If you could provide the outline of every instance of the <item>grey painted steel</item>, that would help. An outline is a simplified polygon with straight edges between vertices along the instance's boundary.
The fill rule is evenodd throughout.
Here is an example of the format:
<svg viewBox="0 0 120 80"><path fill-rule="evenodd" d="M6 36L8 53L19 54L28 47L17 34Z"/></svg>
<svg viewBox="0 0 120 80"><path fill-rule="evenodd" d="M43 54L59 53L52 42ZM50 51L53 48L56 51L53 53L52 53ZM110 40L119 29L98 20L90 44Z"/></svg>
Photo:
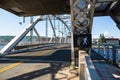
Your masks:
<svg viewBox="0 0 120 80"><path fill-rule="evenodd" d="M33 42L33 29L31 29L30 34L30 44L34 43Z"/></svg>
<svg viewBox="0 0 120 80"><path fill-rule="evenodd" d="M74 41L75 37L76 39L75 35L76 35L82 38L80 35L81 34L91 34L91 30L93 21L94 12L95 6L95 1L97 0L91 0L93 1L89 0L91 1L87 0L70 0L71 15L72 25L72 36L71 34L72 38L72 46L71 44L72 48L72 51L71 52L72 56L75 56L76 53L77 55L77 53L80 48L78 46L76 47L73 45L75 44ZM89 48L87 47L85 48L83 48L87 50ZM79 41L79 37L77 40ZM72 57L74 58L76 57Z"/></svg>
<svg viewBox="0 0 120 80"><path fill-rule="evenodd" d="M65 23L60 17L54 16L59 20L65 25L69 32L70 32L70 29L66 23Z"/></svg>
<svg viewBox="0 0 120 80"><path fill-rule="evenodd" d="M34 28L34 32L35 32L38 38L40 44L40 36L37 30L35 29L37 28Z"/></svg>
<svg viewBox="0 0 120 80"><path fill-rule="evenodd" d="M111 44L104 43L100 43L97 45L93 45L93 50L94 50L100 55L104 57L105 59L109 61L113 64L115 64L119 66L120 68L120 46L119 45ZM96 48L99 50L95 50Z"/></svg>
<svg viewBox="0 0 120 80"><path fill-rule="evenodd" d="M50 18L50 16L48 16L48 18L50 22L54 35L55 39L56 37L56 33L54 27Z"/></svg>
<svg viewBox="0 0 120 80"><path fill-rule="evenodd" d="M0 54L1 55L7 54L20 42L26 35L31 29L33 29L36 24L41 20L41 16L37 17L33 22L34 23L31 23L20 33L13 39L4 47L1 49Z"/></svg>
<svg viewBox="0 0 120 80"><path fill-rule="evenodd" d="M46 14L46 42L48 42L48 16Z"/></svg>
<svg viewBox="0 0 120 80"><path fill-rule="evenodd" d="M111 17L114 21L116 23L116 27L120 30L120 16L116 16L112 15Z"/></svg>

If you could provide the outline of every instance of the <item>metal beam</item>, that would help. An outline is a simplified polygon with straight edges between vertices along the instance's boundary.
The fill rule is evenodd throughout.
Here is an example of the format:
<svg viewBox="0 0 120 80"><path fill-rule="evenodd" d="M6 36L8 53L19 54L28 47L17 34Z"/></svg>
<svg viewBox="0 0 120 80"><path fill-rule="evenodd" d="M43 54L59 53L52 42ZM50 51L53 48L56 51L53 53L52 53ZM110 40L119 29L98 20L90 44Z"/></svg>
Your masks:
<svg viewBox="0 0 120 80"><path fill-rule="evenodd" d="M117 27L119 28L120 31L120 23L118 25L117 23Z"/></svg>
<svg viewBox="0 0 120 80"><path fill-rule="evenodd" d="M1 55L7 54L20 42L26 35L31 29L33 29L36 24L40 21L42 17L40 16L36 18L33 22L34 23L31 23L20 33L13 39L4 47L1 49L0 54Z"/></svg>
<svg viewBox="0 0 120 80"><path fill-rule="evenodd" d="M54 37L56 37L56 33L53 25L51 20L49 16L48 17L48 18L50 22L54 35Z"/></svg>
<svg viewBox="0 0 120 80"><path fill-rule="evenodd" d="M48 16L46 14L46 44L48 41Z"/></svg>
<svg viewBox="0 0 120 80"><path fill-rule="evenodd" d="M66 23L65 23L60 17L54 16L59 20L65 25L69 32L70 32L70 29Z"/></svg>
<svg viewBox="0 0 120 80"><path fill-rule="evenodd" d="M120 16L117 16L111 15L111 17L116 24L116 28L117 26L120 31Z"/></svg>
<svg viewBox="0 0 120 80"><path fill-rule="evenodd" d="M117 3L119 1L114 1L116 2L112 2L106 7L105 11L105 15L106 14L110 15L112 13L110 13L113 8Z"/></svg>
<svg viewBox="0 0 120 80"><path fill-rule="evenodd" d="M86 39L87 37L87 45L90 44L91 44L91 40L92 39L88 40L89 34L91 34L92 25L94 13L95 5L95 1L97 0L70 0L71 13L72 23L72 43L73 41L72 46L72 59L76 60L74 58L75 54L78 54L78 50L86 50L86 47L83 47L83 39L85 42L84 38ZM83 35L87 35L82 37L81 34ZM77 43L77 47L76 45Z"/></svg>
<svg viewBox="0 0 120 80"><path fill-rule="evenodd" d="M71 52L72 57L71 55L72 59L72 63L70 63L74 66L78 64L79 70L80 69L81 69L79 74L80 74L79 78L80 80L84 80L84 72L82 68L83 67L85 66L79 65L79 64L84 62L80 61L78 61L78 59L79 51L84 52L88 53L90 48L91 48L91 32L93 20L94 15L95 5L96 0L70 0L71 13L72 21L72 52L71 50L72 54ZM81 55L86 54L84 53Z"/></svg>
<svg viewBox="0 0 120 80"><path fill-rule="evenodd" d="M37 36L39 41L40 41L40 36L37 30L35 29L37 28L34 28L34 32L35 32Z"/></svg>
<svg viewBox="0 0 120 80"><path fill-rule="evenodd" d="M30 44L33 44L33 29L31 29L30 34Z"/></svg>
<svg viewBox="0 0 120 80"><path fill-rule="evenodd" d="M34 16L41 15L50 14L54 15L59 14L57 15L64 14L70 14L70 5L68 4L70 0L28 0L30 1L26 0L1 0L0 2L0 6L1 8L6 10L10 12L19 16ZM102 4L100 7L99 5L100 10L98 9L100 12L101 10L104 6L109 5L109 3L115 2L116 1L120 1L120 0L96 0L96 3L100 4L99 3L103 4L103 7ZM56 5L53 5L54 2ZM45 8L44 5L47 5ZM87 1L91 1L93 0L89 0ZM98 7L97 5L96 8L98 8Z"/></svg>

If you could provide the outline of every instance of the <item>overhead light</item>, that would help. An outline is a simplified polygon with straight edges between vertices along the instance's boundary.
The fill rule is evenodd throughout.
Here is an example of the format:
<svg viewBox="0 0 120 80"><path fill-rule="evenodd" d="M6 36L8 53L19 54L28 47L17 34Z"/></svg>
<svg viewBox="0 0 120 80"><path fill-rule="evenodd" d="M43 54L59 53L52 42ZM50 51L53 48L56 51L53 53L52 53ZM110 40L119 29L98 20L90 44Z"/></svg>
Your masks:
<svg viewBox="0 0 120 80"><path fill-rule="evenodd" d="M11 9L16 12L24 12L22 10L16 7L12 7Z"/></svg>

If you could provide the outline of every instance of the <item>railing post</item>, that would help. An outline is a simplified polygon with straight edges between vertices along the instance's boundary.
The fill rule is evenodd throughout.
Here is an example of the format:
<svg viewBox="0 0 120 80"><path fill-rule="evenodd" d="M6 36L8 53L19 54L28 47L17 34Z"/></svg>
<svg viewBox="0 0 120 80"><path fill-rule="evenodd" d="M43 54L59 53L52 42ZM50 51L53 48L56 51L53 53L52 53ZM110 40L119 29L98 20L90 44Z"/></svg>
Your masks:
<svg viewBox="0 0 120 80"><path fill-rule="evenodd" d="M113 50L112 54L113 60L113 64L116 64L116 49L115 45L113 45L113 49L111 50Z"/></svg>
<svg viewBox="0 0 120 80"><path fill-rule="evenodd" d="M98 43L98 54L100 54L100 43Z"/></svg>
<svg viewBox="0 0 120 80"><path fill-rule="evenodd" d="M105 52L107 52L106 57L109 62L109 46L110 45L106 46L107 51Z"/></svg>
<svg viewBox="0 0 120 80"><path fill-rule="evenodd" d="M106 49L107 51L107 47L108 46L104 45L104 56L103 57L107 59L107 54L106 56L107 52Z"/></svg>

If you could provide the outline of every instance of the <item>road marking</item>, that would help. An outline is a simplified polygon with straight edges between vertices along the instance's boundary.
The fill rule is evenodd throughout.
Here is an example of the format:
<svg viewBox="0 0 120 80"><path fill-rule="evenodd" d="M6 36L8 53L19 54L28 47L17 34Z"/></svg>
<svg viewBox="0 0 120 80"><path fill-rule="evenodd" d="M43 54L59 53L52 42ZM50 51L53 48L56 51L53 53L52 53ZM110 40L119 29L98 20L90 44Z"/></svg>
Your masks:
<svg viewBox="0 0 120 80"><path fill-rule="evenodd" d="M56 48L61 48L61 46L57 46Z"/></svg>
<svg viewBox="0 0 120 80"><path fill-rule="evenodd" d="M14 63L2 68L0 68L0 73L4 72L19 65L23 63L24 62L26 61L22 61ZM37 57L41 55L46 54L52 52L54 50L47 50L42 52L40 53L42 54L39 53L37 54L29 60L29 61L36 58Z"/></svg>
<svg viewBox="0 0 120 80"><path fill-rule="evenodd" d="M0 69L0 73L1 73L10 69L16 66L21 64L23 62L17 62L15 63L14 63L5 67L1 68Z"/></svg>

